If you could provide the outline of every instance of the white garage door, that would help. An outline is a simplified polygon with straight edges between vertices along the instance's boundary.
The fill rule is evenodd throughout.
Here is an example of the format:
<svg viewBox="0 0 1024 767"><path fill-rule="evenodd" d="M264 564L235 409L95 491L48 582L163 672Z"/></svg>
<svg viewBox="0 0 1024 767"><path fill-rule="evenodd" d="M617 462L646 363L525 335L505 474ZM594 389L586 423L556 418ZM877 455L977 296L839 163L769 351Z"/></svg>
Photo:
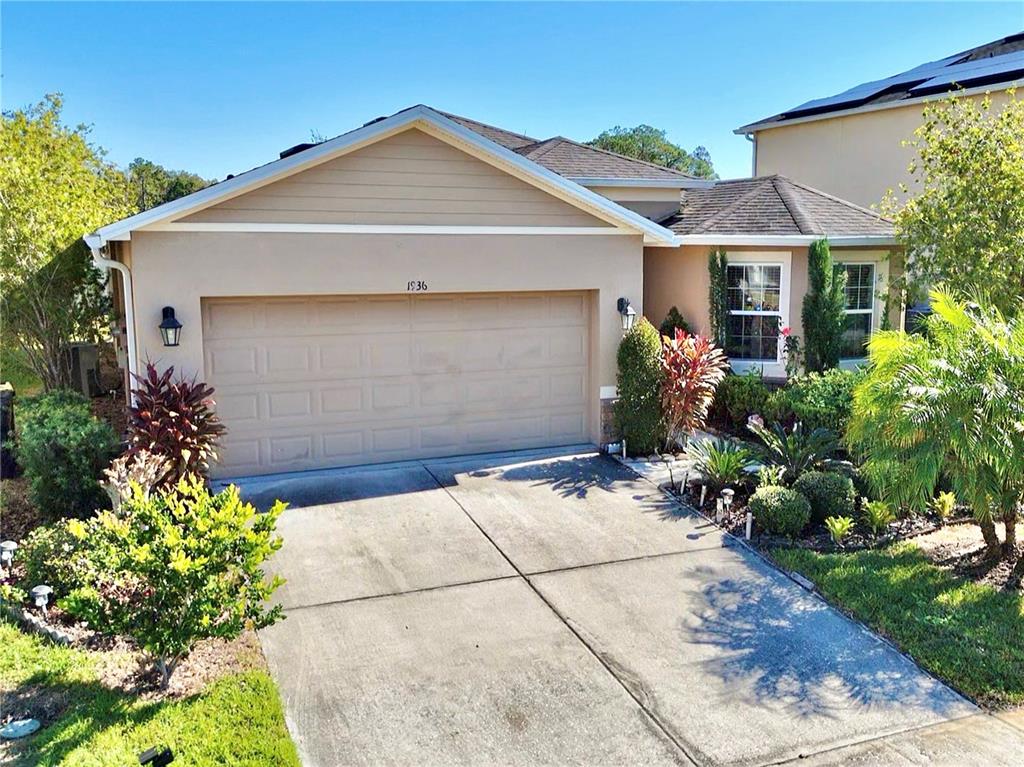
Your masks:
<svg viewBox="0 0 1024 767"><path fill-rule="evenodd" d="M588 372L590 307L587 293L542 293L203 299L203 329L206 378L215 388L218 411L229 429L221 450L220 476L266 473L532 447L564 445L588 441Z"/></svg>

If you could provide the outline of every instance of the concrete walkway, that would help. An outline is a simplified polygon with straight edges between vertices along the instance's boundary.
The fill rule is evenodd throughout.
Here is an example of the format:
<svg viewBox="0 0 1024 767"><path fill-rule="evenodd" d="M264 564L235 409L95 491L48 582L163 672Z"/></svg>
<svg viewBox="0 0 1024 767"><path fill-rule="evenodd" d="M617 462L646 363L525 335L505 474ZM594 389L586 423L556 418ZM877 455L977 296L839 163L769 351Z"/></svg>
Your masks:
<svg viewBox="0 0 1024 767"><path fill-rule="evenodd" d="M863 763L966 764L972 756L992 765L1024 748L1024 731L986 716L904 657L679 506L617 462L592 454L547 458L535 455L474 458L242 482L244 492L259 504L280 496L295 503L280 519L285 544L270 568L289 579L277 595L288 618L260 634L265 652L284 699L289 728L308 767L356 764L770 764L810 755L813 764ZM962 731L983 733L979 720L1008 751L965 749Z"/></svg>

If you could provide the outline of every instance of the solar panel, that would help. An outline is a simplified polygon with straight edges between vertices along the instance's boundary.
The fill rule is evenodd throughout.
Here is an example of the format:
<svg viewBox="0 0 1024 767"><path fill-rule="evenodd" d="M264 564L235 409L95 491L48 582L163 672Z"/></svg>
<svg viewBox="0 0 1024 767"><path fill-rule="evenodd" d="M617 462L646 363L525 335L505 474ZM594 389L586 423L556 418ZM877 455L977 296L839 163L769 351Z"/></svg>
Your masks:
<svg viewBox="0 0 1024 767"><path fill-rule="evenodd" d="M917 93L940 87L946 87L955 83L962 84L1003 74L1009 74L1024 70L1024 51L1020 51L1001 56L977 60L951 66L944 69L942 73L912 88L909 93Z"/></svg>
<svg viewBox="0 0 1024 767"><path fill-rule="evenodd" d="M939 76L951 63L962 57L962 53L939 60L920 65L902 73L880 80L862 84L836 95L807 102L793 109L788 110L787 114L827 108L833 108L848 104L862 103L896 86L908 85Z"/></svg>

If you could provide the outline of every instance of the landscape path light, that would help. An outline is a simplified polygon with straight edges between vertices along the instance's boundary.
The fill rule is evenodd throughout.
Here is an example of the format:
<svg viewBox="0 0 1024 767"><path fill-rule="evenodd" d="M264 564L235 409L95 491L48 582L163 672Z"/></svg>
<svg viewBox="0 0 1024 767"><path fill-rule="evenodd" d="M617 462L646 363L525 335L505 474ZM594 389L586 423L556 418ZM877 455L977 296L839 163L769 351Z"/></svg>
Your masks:
<svg viewBox="0 0 1024 767"><path fill-rule="evenodd" d="M13 560L15 551L17 550L18 544L14 541L8 540L0 543L0 567L9 567Z"/></svg>
<svg viewBox="0 0 1024 767"><path fill-rule="evenodd" d="M46 615L49 598L53 591L51 587L47 585L37 585L31 589L30 594L33 599L36 606L40 608L44 615Z"/></svg>

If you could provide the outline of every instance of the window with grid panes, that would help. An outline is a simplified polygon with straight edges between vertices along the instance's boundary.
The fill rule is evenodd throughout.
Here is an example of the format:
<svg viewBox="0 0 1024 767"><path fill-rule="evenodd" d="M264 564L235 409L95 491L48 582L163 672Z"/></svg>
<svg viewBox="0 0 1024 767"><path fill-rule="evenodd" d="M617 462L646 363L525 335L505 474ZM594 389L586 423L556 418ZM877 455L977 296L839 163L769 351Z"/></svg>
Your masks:
<svg viewBox="0 0 1024 767"><path fill-rule="evenodd" d="M727 292L729 313L726 352L730 358L743 360L777 361L781 321L781 288L782 266L778 264L729 264L727 268Z"/></svg>

